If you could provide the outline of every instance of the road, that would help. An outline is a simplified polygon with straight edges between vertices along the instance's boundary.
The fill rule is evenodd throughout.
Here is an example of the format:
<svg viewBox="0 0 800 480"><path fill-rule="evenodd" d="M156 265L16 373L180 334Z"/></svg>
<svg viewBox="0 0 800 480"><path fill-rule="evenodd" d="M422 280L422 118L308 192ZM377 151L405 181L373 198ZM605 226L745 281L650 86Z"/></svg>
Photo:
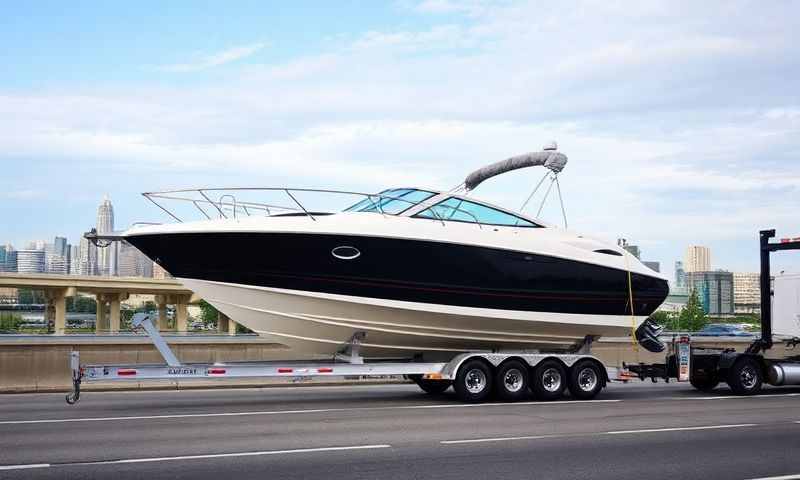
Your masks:
<svg viewBox="0 0 800 480"><path fill-rule="evenodd" d="M450 479L586 479L713 479L750 479L800 474L800 389L770 389L753 398L732 397L723 387L710 394L701 394L684 385L639 383L611 386L594 401L529 402L513 404L490 403L476 406L460 404L450 395L429 397L410 385L164 391L152 392L86 392L77 406L66 406L61 394L0 395L0 479L33 478L138 478L245 479L249 478L390 479L423 478Z"/></svg>

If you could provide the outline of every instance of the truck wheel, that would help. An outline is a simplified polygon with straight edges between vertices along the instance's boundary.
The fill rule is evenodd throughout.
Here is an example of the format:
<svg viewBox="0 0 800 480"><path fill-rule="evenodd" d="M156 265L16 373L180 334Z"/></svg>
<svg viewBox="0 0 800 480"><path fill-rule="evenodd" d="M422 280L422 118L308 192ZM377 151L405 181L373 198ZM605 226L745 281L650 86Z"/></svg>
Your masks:
<svg viewBox="0 0 800 480"><path fill-rule="evenodd" d="M479 360L469 360L462 365L459 369L454 384L454 389L459 399L465 402L472 403L478 403L485 400L491 392L492 386L492 373L490 368L483 362Z"/></svg>
<svg viewBox="0 0 800 480"><path fill-rule="evenodd" d="M583 360L572 366L570 370L568 386L571 396L576 399L583 400L588 400L593 398L602 390L604 383L604 373L597 363L590 360Z"/></svg>
<svg viewBox="0 0 800 480"><path fill-rule="evenodd" d="M446 391L450 387L451 383L445 380L430 380L421 378L417 379L415 377L414 381L423 391L429 394L440 394Z"/></svg>
<svg viewBox="0 0 800 480"><path fill-rule="evenodd" d="M706 377L697 377L693 375L690 378L690 384L696 389L703 392L710 392L719 385L719 378L715 374L711 374Z"/></svg>
<svg viewBox="0 0 800 480"><path fill-rule="evenodd" d="M745 357L738 360L729 371L727 382L735 394L740 395L753 395L759 393L761 389L763 381L763 373L759 363L749 357Z"/></svg>
<svg viewBox="0 0 800 480"><path fill-rule="evenodd" d="M519 361L515 360L509 360L501 365L497 371L495 387L498 397L505 401L512 402L522 400L525 396L528 390L528 380L527 367Z"/></svg>
<svg viewBox="0 0 800 480"><path fill-rule="evenodd" d="M539 364L533 369L530 381L532 392L537 399L547 401L557 399L561 397L566 387L566 372L563 365L558 360L545 360Z"/></svg>

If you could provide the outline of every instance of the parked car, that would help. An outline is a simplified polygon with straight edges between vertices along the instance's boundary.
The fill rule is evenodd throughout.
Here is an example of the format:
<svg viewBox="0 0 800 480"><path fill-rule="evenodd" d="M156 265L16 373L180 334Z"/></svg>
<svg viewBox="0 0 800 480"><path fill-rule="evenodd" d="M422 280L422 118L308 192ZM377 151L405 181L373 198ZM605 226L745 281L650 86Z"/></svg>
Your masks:
<svg viewBox="0 0 800 480"><path fill-rule="evenodd" d="M734 324L709 324L699 331L693 334L696 336L723 336L746 337L751 337L755 335L743 329L740 325Z"/></svg>

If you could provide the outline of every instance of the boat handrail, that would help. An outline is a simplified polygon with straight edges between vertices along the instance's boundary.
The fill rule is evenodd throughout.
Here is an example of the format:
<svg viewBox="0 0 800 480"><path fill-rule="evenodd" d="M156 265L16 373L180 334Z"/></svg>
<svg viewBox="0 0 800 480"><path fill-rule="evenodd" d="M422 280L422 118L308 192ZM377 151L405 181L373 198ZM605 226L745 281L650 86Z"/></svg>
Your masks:
<svg viewBox="0 0 800 480"><path fill-rule="evenodd" d="M352 191L304 188L268 187L244 187L218 188L197 188L170 190L154 192L143 192L142 195L176 221L180 223L184 221L176 212L163 205L159 200L180 201L189 202L207 218L211 220L211 216L202 205L211 205L218 213L220 218L229 218L226 212L230 212L233 218L237 218L237 212L244 213L245 216L252 216L254 212L264 213L268 216L272 215L275 210L281 211L300 212L315 221L314 212L306 208L297 196L298 192L348 195L364 197L371 203L371 207L384 216L388 215L383 209L383 200L393 200L408 203L410 208L421 203L396 196L379 193L368 193ZM236 198L234 192L283 192L297 207L249 201L243 201ZM433 212L437 219L445 226L444 220L438 213ZM212 200L211 194L220 194L217 201Z"/></svg>

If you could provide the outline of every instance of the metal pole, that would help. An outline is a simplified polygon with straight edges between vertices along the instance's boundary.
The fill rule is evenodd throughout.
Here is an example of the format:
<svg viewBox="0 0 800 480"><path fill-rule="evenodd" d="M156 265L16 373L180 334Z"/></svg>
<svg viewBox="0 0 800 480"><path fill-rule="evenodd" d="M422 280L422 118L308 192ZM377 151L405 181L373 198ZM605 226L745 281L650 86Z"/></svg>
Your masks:
<svg viewBox="0 0 800 480"><path fill-rule="evenodd" d="M771 348L773 344L772 333L771 290L770 279L770 248L769 239L775 236L775 230L760 230L760 265L761 269L760 273L761 315L761 344L763 349Z"/></svg>
<svg viewBox="0 0 800 480"><path fill-rule="evenodd" d="M566 230L568 228L567 219L564 206L563 199L560 188L560 184L558 180L558 176L556 173L555 177L555 181L560 204L564 221L564 226Z"/></svg>
<svg viewBox="0 0 800 480"><path fill-rule="evenodd" d="M536 217L539 218L544 206L548 196L552 188L554 182L552 179L551 182L540 205L539 209L537 213Z"/></svg>
<svg viewBox="0 0 800 480"><path fill-rule="evenodd" d="M518 211L523 212L525 208L536 192L543 182L547 177L549 173L550 172L545 172L544 176L541 179L522 205Z"/></svg>

